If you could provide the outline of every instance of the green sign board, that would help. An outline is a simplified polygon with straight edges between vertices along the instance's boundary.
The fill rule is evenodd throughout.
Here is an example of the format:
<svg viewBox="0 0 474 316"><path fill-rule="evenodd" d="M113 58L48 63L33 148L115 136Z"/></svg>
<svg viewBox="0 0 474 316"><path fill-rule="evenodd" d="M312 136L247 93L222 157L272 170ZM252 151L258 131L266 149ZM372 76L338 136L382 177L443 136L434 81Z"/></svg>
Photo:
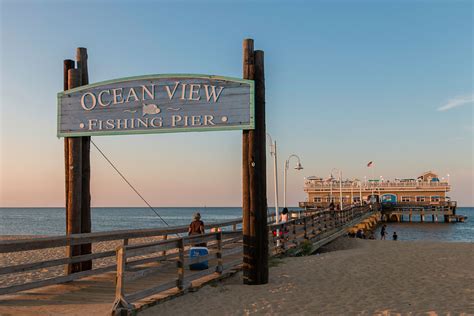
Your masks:
<svg viewBox="0 0 474 316"><path fill-rule="evenodd" d="M254 82L250 80L206 75L194 75L173 74L169 75L153 75L125 78L87 85L58 93L58 137L113 135L118 134L133 134L200 131L254 129Z"/></svg>

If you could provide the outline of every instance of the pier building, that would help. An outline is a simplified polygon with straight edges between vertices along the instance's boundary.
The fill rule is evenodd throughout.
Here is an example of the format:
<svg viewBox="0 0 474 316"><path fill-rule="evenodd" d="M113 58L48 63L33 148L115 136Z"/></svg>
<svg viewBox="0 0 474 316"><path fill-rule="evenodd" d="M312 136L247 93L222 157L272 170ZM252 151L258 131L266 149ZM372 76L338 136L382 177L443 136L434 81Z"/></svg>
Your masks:
<svg viewBox="0 0 474 316"><path fill-rule="evenodd" d="M386 215L384 220L402 221L405 214L411 222L412 215L420 216L420 220L424 221L426 215L432 215L432 220L437 221L439 216L446 221L461 221L466 217L456 216L456 202L451 200L447 193L451 190L449 179L440 178L437 174L431 171L427 171L415 178L387 180L381 179L372 179L358 180L340 179L332 177L325 179L314 176L305 178L304 189L307 195L306 202L300 202L300 207L307 209L327 208L332 202L338 210L342 202L343 207L360 204L380 202L383 207L381 215Z"/></svg>
<svg viewBox="0 0 474 316"><path fill-rule="evenodd" d="M321 207L326 207L332 202L337 205L341 203L341 195L343 205L358 204L362 202L370 202L371 199L380 202L385 203L419 205L442 205L450 201L448 194L451 188L449 181L439 178L437 174L431 171L427 171L416 178L387 180L380 179L356 180L343 179L342 182L338 179L333 177L326 179L314 176L305 178L304 189L307 194L307 201L300 203L302 206Z"/></svg>

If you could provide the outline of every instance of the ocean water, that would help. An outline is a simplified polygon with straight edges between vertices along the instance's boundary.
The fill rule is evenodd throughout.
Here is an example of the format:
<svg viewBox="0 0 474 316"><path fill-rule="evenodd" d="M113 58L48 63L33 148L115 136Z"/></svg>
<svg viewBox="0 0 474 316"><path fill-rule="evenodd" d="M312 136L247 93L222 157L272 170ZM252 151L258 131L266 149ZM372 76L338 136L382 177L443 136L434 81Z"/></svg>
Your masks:
<svg viewBox="0 0 474 316"><path fill-rule="evenodd" d="M65 234L65 208L0 208L0 235L60 235ZM91 209L92 223L92 232L128 229L159 228L168 226L149 208L123 207L96 207ZM197 211L201 213L202 219L205 223L220 222L240 218L242 213L240 207L208 207L204 208L188 207L156 207L155 210L169 226L188 225L192 220L192 215Z"/></svg>
<svg viewBox="0 0 474 316"><path fill-rule="evenodd" d="M0 208L0 235L60 235L65 234L65 208ZM399 236L399 240L418 240L451 241L474 242L474 207L462 207L457 209L457 214L469 216L466 223L433 223L429 222L419 223L415 222L409 223L387 223L389 238L395 230ZM106 208L92 208L92 232L127 229L167 227L150 208L137 208L110 207ZM240 218L242 214L241 207L207 207L203 208L189 207L159 207L155 209L170 226L185 225L189 224L192 219L192 214L197 211L201 212L202 220L206 223L218 222ZM380 234L378 229L376 235L378 239ZM269 212L273 212L273 208L269 208Z"/></svg>
<svg viewBox="0 0 474 316"><path fill-rule="evenodd" d="M474 242L474 207L458 207L455 214L468 216L467 222L462 223L444 223L442 218L438 218L439 222L435 223L431 222L431 216L427 216L424 223L419 222L419 218L413 218L414 222L410 223L406 222L398 223L386 223L388 234L385 239L392 239L393 232L396 232L398 236L398 240L415 240L438 241L461 242ZM375 235L377 239L380 239L380 232L381 226L379 226Z"/></svg>

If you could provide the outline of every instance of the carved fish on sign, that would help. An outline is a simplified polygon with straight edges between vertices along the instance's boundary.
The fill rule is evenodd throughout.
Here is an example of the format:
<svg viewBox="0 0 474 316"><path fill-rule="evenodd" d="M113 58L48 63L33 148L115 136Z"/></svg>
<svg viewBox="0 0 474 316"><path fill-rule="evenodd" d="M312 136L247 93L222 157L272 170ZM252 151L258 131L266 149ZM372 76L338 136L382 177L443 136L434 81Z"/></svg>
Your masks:
<svg viewBox="0 0 474 316"><path fill-rule="evenodd" d="M142 112L142 116L144 116L147 114L151 115L158 114L162 111L161 110L157 105L153 104L146 104L142 103L143 105Z"/></svg>

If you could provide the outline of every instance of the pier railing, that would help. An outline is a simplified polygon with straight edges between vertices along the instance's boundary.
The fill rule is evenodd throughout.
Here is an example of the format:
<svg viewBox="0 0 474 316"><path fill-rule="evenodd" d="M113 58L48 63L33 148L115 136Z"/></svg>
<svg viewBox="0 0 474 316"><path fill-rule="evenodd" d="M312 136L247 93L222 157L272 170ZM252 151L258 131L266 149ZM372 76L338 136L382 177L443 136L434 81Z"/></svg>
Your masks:
<svg viewBox="0 0 474 316"><path fill-rule="evenodd" d="M116 293L113 313L117 315L136 308L144 303L139 301L164 291L171 290L175 293L182 293L193 287L192 281L210 274L220 275L243 264L242 249L242 230L233 232L218 232L144 244L123 246L117 248L117 258ZM309 241L321 245L346 233L349 228L359 221L374 213L369 206L347 207L340 211L327 209L313 212L305 212L304 216L281 223L276 224L271 222L274 217L270 214L268 227L269 239L269 256L276 255L293 250L298 253L299 246L304 242ZM190 245L207 242L208 255L193 258L189 255ZM204 262L209 261L209 268L198 272L188 269L190 264ZM159 271L162 277L157 281L153 280L147 287L148 282L145 277ZM138 291L133 281L140 279ZM148 256L144 259L133 259L138 256ZM168 260L168 265L163 264L163 260Z"/></svg>
<svg viewBox="0 0 474 316"><path fill-rule="evenodd" d="M61 247L70 247L85 244L92 244L107 241L117 241L124 245L128 245L130 240L139 238L154 237L159 237L165 240L170 236L174 236L188 232L188 226L180 226L176 227L155 229L144 229L124 230L71 235L6 241L0 242L0 254L47 249ZM60 258L43 260L31 263L24 263L0 267L0 277L18 273L22 273L52 267L64 266L70 264L78 264L82 262L107 258L113 258L116 254L116 250L106 250L108 251L96 252L90 254L71 257L64 256ZM109 265L95 266L90 270L48 278L41 277L37 280L32 281L0 288L0 295L12 293L70 281L115 270L116 264L115 260L111 260ZM205 226L207 229L216 228L236 230L238 225L242 223L240 218L235 220L218 223L211 223Z"/></svg>
<svg viewBox="0 0 474 316"><path fill-rule="evenodd" d="M0 253L9 253L63 247L70 247L84 244L111 241L118 243L118 247L114 250L108 249L90 254L71 257L67 257L65 252L61 258L42 260L31 263L24 263L0 267L0 276L33 271L51 267L59 267L86 261L106 259L106 264L94 264L93 269L49 278L39 273L39 279L0 288L0 294L7 294L80 279L89 276L112 272L116 272L115 297L114 311L134 308L150 296L167 290L181 293L196 286L202 279L219 277L243 264L242 245L242 230L238 229L241 224L241 218L230 221L205 225L208 231L212 228L220 228L204 235L192 236L179 236L187 233L188 226L159 229L143 229L71 235L0 242ZM295 249L296 254L302 243L309 242L313 250L346 233L349 228L373 214L376 206L363 206L347 207L342 210L317 210L300 212L299 216L284 223L274 223L274 216L270 215L268 221L269 255L277 255ZM190 247L204 242L209 250L209 255L197 257L190 256ZM202 263L207 260L210 268L200 271L194 271L189 268L189 264ZM160 237L160 240L153 241L140 239L138 238Z"/></svg>
<svg viewBox="0 0 474 316"><path fill-rule="evenodd" d="M161 292L172 289L183 292L191 287L194 280L213 274L219 276L242 263L242 231L234 232L215 232L202 235L190 236L144 244L121 246L117 249L117 261L116 294L113 310L118 314L123 310L130 310L134 302ZM127 293L127 284L131 281L151 275L156 272L160 272L161 278L147 287L140 283L140 289ZM189 252L191 245L205 243L210 253L197 257L192 257ZM199 271L194 271L187 269L190 264L206 263L209 268ZM142 259L143 255L148 258Z"/></svg>
<svg viewBox="0 0 474 316"><path fill-rule="evenodd" d="M306 240L321 240L337 231L340 231L342 227L346 226L361 218L362 216L370 214L372 209L368 204L361 206L350 206L346 207L342 210L332 210L328 209L304 212L308 215L298 218L296 218L283 223L274 223L269 225L270 254L279 254L293 248L297 247Z"/></svg>
<svg viewBox="0 0 474 316"><path fill-rule="evenodd" d="M420 189L427 188L431 189L436 188L449 191L450 187L449 183L445 182L380 182L371 183L373 182L361 183L356 182L352 183L342 183L341 187L348 190L353 189L358 191L361 186L363 190L367 190L379 188L396 189L411 189L415 188ZM313 191L317 190L324 191L331 190L336 191L340 188L339 182L335 181L331 186L331 182L320 182L316 183L309 181L304 184L305 191Z"/></svg>

